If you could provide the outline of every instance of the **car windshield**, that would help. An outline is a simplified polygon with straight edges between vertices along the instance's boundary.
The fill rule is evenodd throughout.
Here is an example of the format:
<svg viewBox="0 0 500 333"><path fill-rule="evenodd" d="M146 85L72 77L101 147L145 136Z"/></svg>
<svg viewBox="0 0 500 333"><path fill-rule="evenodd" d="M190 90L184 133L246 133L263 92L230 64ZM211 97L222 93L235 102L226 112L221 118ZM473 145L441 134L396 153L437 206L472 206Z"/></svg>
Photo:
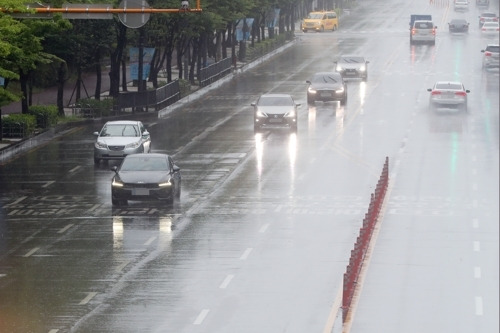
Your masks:
<svg viewBox="0 0 500 333"><path fill-rule="evenodd" d="M432 28L432 24L428 22L416 22L415 24L415 28L422 29L430 29Z"/></svg>
<svg viewBox="0 0 500 333"><path fill-rule="evenodd" d="M335 83L339 82L339 76L338 76L333 73L329 74L327 74L315 75L312 79L312 83L318 83L322 84L327 83Z"/></svg>
<svg viewBox="0 0 500 333"><path fill-rule="evenodd" d="M124 137L139 137L140 133L139 129L137 125L112 124L109 124L105 126L101 132L100 136L103 137L115 136Z"/></svg>
<svg viewBox="0 0 500 333"><path fill-rule="evenodd" d="M126 158L122 163L121 168L120 166L120 171L164 171L168 170L168 164L166 159L162 157L152 157L150 156L138 157L135 156L131 158Z"/></svg>
<svg viewBox="0 0 500 333"><path fill-rule="evenodd" d="M486 51L497 53L499 53L500 51L500 46L496 45L498 46L488 46L486 49Z"/></svg>
<svg viewBox="0 0 500 333"><path fill-rule="evenodd" d="M322 19L324 15L325 14L319 13L310 13L307 18L310 19Z"/></svg>
<svg viewBox="0 0 500 333"><path fill-rule="evenodd" d="M347 56L346 57L342 57L340 61L344 63L364 63L365 61L363 57Z"/></svg>
<svg viewBox="0 0 500 333"><path fill-rule="evenodd" d="M259 100L258 105L261 106L293 106L293 101L290 97L286 96L262 96Z"/></svg>
<svg viewBox="0 0 500 333"><path fill-rule="evenodd" d="M441 90L439 89L454 90L462 90L462 85L458 83L437 83L435 89Z"/></svg>
<svg viewBox="0 0 500 333"><path fill-rule="evenodd" d="M458 20L453 20L452 19L451 24L456 24L454 25L461 24L465 25L468 23L464 20L456 19Z"/></svg>

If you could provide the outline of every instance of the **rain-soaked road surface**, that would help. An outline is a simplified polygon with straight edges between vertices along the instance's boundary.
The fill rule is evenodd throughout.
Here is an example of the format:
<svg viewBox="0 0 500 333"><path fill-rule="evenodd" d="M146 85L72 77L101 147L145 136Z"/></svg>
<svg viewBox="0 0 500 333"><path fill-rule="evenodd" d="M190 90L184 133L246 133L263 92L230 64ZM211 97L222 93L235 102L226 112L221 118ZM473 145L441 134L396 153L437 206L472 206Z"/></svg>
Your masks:
<svg viewBox="0 0 500 333"><path fill-rule="evenodd" d="M228 84L162 118L143 117L153 139L153 151L170 153L181 168L183 178L181 200L170 207L159 203L130 202L128 206L112 208L110 194L111 168L116 162L94 166L92 146L101 123L76 128L67 135L0 166L0 332L228 332L332 332L330 316L337 317L333 331L339 327L335 306L348 259L386 156L390 162L391 187L386 200L381 228L352 325L352 332L498 332L498 71L481 71L481 50L485 44L476 28L467 35L450 35L442 28L435 46L409 46L407 24L411 12L431 12L442 27L453 14L448 9L413 0L399 7L400 1L379 2L366 0L345 20L339 31L316 34L297 32L298 41L278 56L242 74ZM348 81L348 104L322 103L307 107L304 81L315 72L333 69L332 56L343 53L364 55L370 60L368 82ZM251 103L264 92L292 93L300 106L297 135L279 130L254 134ZM439 79L461 79L469 90L469 113L428 112L428 88ZM468 16L475 27L475 7Z"/></svg>

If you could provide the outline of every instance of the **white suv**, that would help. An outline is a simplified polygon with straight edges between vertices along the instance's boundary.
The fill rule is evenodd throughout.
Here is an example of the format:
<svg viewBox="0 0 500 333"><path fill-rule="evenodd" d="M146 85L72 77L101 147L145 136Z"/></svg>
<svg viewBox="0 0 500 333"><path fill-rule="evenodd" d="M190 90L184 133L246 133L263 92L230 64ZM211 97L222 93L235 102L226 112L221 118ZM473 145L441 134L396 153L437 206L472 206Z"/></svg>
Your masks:
<svg viewBox="0 0 500 333"><path fill-rule="evenodd" d="M410 44L418 43L430 43L431 45L435 45L436 32L437 26L434 26L433 21L423 20L418 20L414 22L411 31L410 40Z"/></svg>
<svg viewBox="0 0 500 333"><path fill-rule="evenodd" d="M491 68L499 68L499 52L500 48L499 44L488 44L485 49L481 50L483 54L482 67L486 69Z"/></svg>

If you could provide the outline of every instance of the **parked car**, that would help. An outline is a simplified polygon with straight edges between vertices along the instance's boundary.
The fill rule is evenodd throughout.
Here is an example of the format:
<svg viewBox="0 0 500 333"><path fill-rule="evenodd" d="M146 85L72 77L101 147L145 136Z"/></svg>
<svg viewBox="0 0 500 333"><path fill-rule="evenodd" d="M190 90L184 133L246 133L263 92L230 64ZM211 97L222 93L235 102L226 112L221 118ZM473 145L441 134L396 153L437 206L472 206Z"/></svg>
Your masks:
<svg viewBox="0 0 500 333"><path fill-rule="evenodd" d="M430 93L429 102L429 106L431 110L438 110L443 107L450 108L457 108L458 110L467 111L467 94L470 93L470 90L465 89L463 83L456 81L437 81L432 88L427 89Z"/></svg>
<svg viewBox="0 0 500 333"><path fill-rule="evenodd" d="M435 43L437 26L434 25L432 21L424 20L418 20L414 22L411 32L410 40L410 44L421 43L428 43L434 45Z"/></svg>
<svg viewBox="0 0 500 333"><path fill-rule="evenodd" d="M448 24L450 33L467 33L469 30L469 22L466 21L468 20L462 19L452 19Z"/></svg>
<svg viewBox="0 0 500 333"><path fill-rule="evenodd" d="M139 201L160 200L171 204L176 199L180 199L181 189L181 174L180 169L174 162L170 155L158 153L140 153L126 156L120 166L113 166L112 169L115 173L111 181L111 197L113 205L126 205L128 200Z"/></svg>
<svg viewBox="0 0 500 333"><path fill-rule="evenodd" d="M131 154L142 153L149 153L151 150L151 138L149 133L141 121L118 120L116 121L107 121L100 132L93 132L97 139L94 145L94 163L98 165L101 160L120 160Z"/></svg>
<svg viewBox="0 0 500 333"><path fill-rule="evenodd" d="M478 20L479 26L480 29L482 27L484 23L489 22L499 22L498 17L495 13L491 12L483 12L479 17L479 22Z"/></svg>
<svg viewBox="0 0 500 333"><path fill-rule="evenodd" d="M483 53L482 66L482 67L486 69L491 68L499 68L499 54L500 48L499 44L488 44L481 52Z"/></svg>
<svg viewBox="0 0 500 333"><path fill-rule="evenodd" d="M482 36L487 37L500 37L500 29L499 22L486 22L482 25L481 30L481 32Z"/></svg>
<svg viewBox="0 0 500 333"><path fill-rule="evenodd" d="M301 29L304 33L309 31L322 32L326 30L330 30L333 31L337 30L339 25L337 13L334 11L312 11L308 15L303 21L301 25Z"/></svg>
<svg viewBox="0 0 500 333"><path fill-rule="evenodd" d="M454 10L457 11L468 11L469 9L469 1L467 0L455 0L454 3Z"/></svg>
<svg viewBox="0 0 500 333"><path fill-rule="evenodd" d="M307 90L307 104L313 104L317 101L321 101L325 102L332 101L339 101L341 106L347 104L347 86L340 73L336 72L318 72L313 75L311 79L305 82L309 84Z"/></svg>
<svg viewBox="0 0 500 333"><path fill-rule="evenodd" d="M251 104L254 108L254 130L259 131L265 128L288 128L293 131L297 131L297 118L298 108L301 104L295 102L292 96L288 94L265 94L260 96L256 102Z"/></svg>
<svg viewBox="0 0 500 333"><path fill-rule="evenodd" d="M335 65L335 70L341 74L344 79L349 78L360 78L364 81L366 81L368 76L368 65L369 61L365 59L365 58L361 56L351 55L344 55L340 57L335 61L336 67Z"/></svg>

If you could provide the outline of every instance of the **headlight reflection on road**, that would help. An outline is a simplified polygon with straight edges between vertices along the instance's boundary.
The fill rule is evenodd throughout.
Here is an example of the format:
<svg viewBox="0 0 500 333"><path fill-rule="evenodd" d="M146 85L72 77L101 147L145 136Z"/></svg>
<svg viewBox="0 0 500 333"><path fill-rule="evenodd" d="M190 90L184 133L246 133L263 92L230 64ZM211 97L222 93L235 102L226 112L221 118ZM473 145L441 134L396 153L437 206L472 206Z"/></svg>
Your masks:
<svg viewBox="0 0 500 333"><path fill-rule="evenodd" d="M360 99L360 104L361 108L360 113L363 114L363 106L365 101L366 95L366 82L361 82L360 85L360 91L359 95Z"/></svg>
<svg viewBox="0 0 500 333"><path fill-rule="evenodd" d="M264 145L263 140L262 133L256 133L255 136L256 156L258 182L260 183L261 178L262 174L262 169L263 151Z"/></svg>
<svg viewBox="0 0 500 333"><path fill-rule="evenodd" d="M113 249L114 251L121 250L123 246L123 233L124 229L123 224L123 218L120 216L113 216Z"/></svg>
<svg viewBox="0 0 500 333"><path fill-rule="evenodd" d="M290 183L293 187L294 186L295 174L295 166L297 154L297 134L295 133L291 133L289 137L289 142L288 149L290 164L290 171L291 179Z"/></svg>

